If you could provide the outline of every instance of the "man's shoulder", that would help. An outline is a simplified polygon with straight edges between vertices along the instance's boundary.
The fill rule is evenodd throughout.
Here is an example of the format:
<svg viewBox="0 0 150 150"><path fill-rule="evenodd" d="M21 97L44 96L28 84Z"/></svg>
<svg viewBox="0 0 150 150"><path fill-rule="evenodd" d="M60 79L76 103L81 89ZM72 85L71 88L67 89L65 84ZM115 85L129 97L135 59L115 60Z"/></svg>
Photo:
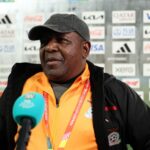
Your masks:
<svg viewBox="0 0 150 150"><path fill-rule="evenodd" d="M104 73L104 84L107 84L117 79L116 78L114 75L108 73Z"/></svg>
<svg viewBox="0 0 150 150"><path fill-rule="evenodd" d="M15 63L12 68L12 71L17 71L15 70L22 71L26 70L33 71L28 69L42 70L42 68L40 64L26 63Z"/></svg>
<svg viewBox="0 0 150 150"><path fill-rule="evenodd" d="M12 68L11 72L9 76L9 79L14 79L23 77L27 78L37 73L38 72L42 71L42 68L40 64L25 63L15 63Z"/></svg>
<svg viewBox="0 0 150 150"><path fill-rule="evenodd" d="M104 84L108 83L114 80L115 78L116 77L108 73L106 73L104 72L104 68L96 65L89 61L87 61L89 68L91 76L90 74L91 78L92 76L93 81L98 80L101 78L102 79L103 77L104 81Z"/></svg>
<svg viewBox="0 0 150 150"><path fill-rule="evenodd" d="M41 65L39 64L25 63L15 63L12 68L12 72L15 73L25 73L32 72L30 73L35 72L43 70L42 69Z"/></svg>

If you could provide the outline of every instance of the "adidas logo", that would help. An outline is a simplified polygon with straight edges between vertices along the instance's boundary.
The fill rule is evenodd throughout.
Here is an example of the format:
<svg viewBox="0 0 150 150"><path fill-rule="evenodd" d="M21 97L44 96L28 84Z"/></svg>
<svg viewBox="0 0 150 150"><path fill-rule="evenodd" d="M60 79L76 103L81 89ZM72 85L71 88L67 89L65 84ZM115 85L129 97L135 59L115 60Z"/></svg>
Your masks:
<svg viewBox="0 0 150 150"><path fill-rule="evenodd" d="M2 17L0 20L0 24L12 24L12 23L8 15L5 15L3 19Z"/></svg>
<svg viewBox="0 0 150 150"><path fill-rule="evenodd" d="M112 44L112 53L115 54L135 54L135 42L133 41L114 41Z"/></svg>
<svg viewBox="0 0 150 150"><path fill-rule="evenodd" d="M120 46L120 49L115 52L117 53L132 53L132 52L128 45L127 44L126 42L121 48Z"/></svg>

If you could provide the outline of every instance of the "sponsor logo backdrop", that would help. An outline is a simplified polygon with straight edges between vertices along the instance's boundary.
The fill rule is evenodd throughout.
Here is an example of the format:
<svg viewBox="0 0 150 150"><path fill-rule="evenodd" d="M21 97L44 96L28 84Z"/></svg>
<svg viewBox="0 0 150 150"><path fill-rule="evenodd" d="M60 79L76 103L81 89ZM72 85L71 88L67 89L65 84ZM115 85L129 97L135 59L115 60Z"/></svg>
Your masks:
<svg viewBox="0 0 150 150"><path fill-rule="evenodd" d="M150 1L144 0L142 2L135 0L122 2L118 0L111 0L113 1L105 0L100 1L94 0L56 0L37 0L39 1L31 0L22 1L24 0L5 0L1 1L0 22L0 41L1 39L0 48L0 95L7 85L7 79L13 65L17 62L26 62L39 63L39 49L40 45L39 41L32 42L28 38L28 32L33 26L41 24L53 13L59 12L72 13L76 14L88 24L90 30L91 40L91 50L88 59L97 65L103 67L105 72L113 74L127 84L137 91L138 94L150 105L150 33Z"/></svg>

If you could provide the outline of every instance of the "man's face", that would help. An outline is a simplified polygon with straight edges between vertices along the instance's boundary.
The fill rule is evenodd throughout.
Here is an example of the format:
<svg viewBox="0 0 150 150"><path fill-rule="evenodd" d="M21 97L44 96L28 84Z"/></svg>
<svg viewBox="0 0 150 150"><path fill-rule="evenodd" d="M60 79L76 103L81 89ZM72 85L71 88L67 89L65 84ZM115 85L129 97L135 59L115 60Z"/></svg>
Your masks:
<svg viewBox="0 0 150 150"><path fill-rule="evenodd" d="M74 77L80 73L81 73L85 66L86 60L87 55L88 57L90 46L90 44L82 39L77 33L73 32L67 33L63 33L51 32L51 33L44 36L41 40L40 56L41 64L46 75L48 76L49 80L61 82L64 82Z"/></svg>

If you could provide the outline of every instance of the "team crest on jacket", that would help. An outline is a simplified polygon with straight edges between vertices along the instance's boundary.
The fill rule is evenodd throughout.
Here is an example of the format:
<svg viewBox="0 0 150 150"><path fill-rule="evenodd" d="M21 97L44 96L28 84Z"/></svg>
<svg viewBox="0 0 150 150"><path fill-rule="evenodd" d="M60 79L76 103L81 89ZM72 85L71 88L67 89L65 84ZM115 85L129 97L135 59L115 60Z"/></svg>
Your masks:
<svg viewBox="0 0 150 150"><path fill-rule="evenodd" d="M114 131L115 132L111 132L108 136L109 147L110 146L112 146L117 145L121 142L119 133Z"/></svg>

